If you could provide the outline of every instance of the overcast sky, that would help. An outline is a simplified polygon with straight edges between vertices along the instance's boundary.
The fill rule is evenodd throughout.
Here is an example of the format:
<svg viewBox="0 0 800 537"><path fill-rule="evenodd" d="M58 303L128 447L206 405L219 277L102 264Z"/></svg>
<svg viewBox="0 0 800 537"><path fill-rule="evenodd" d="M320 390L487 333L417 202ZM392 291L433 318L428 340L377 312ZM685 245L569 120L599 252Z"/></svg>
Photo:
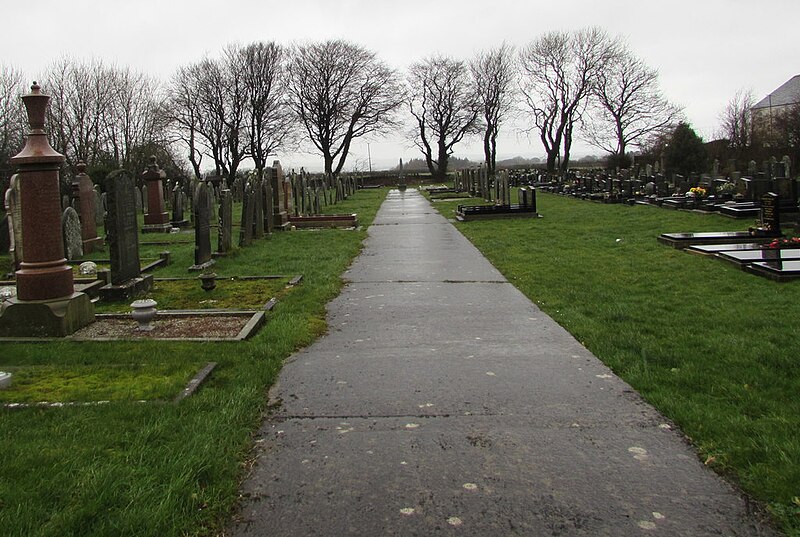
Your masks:
<svg viewBox="0 0 800 537"><path fill-rule="evenodd" d="M372 0L288 1L226 0L108 0L102 1L4 0L0 30L0 63L12 64L33 80L63 54L82 59L95 58L140 70L166 80L177 67L217 53L229 42L274 41L282 44L342 37L376 52L380 58L399 70L435 52L468 60L476 51L494 47L505 41L520 48L549 30L573 30L594 24L625 38L634 52L659 71L662 88L668 99L684 106L687 119L707 141L717 133L720 113L738 88L753 89L757 101L800 72L800 40L797 29L800 18L800 0L764 0L757 2L740 0L604 1L415 0L395 1ZM399 138L369 141L373 167L386 167L419 155L415 149ZM529 140L508 127L498 143L499 157L545 155L537 140ZM285 166L318 165L320 158L310 155L280 155ZM480 142L457 145L455 155L481 159ZM367 143L359 143L345 168L367 164ZM585 144L576 144L573 155L602 154Z"/></svg>

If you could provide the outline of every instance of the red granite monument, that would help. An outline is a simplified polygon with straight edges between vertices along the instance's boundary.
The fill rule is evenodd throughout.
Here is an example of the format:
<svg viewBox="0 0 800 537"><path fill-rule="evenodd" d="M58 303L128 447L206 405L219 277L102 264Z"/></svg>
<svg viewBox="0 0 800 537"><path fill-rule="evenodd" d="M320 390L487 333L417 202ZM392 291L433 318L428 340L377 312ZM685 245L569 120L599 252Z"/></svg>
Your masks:
<svg viewBox="0 0 800 537"><path fill-rule="evenodd" d="M163 182L166 177L166 173L158 167L155 156L151 156L148 168L141 176L146 183L147 189L147 212L144 216L144 225L142 229L142 233L165 232L170 232L171 226L169 216L165 208L165 204L163 190Z"/></svg>
<svg viewBox="0 0 800 537"><path fill-rule="evenodd" d="M24 149L10 160L17 168L16 178L20 183L20 198L24 249L20 269L15 272L17 296L9 300L0 312L0 336L24 337L65 336L92 322L94 318L94 307L87 295L75 292L72 270L66 262L62 238L61 207L59 196L59 172L65 158L50 146L44 129L46 108L50 98L42 93L35 81L30 92L22 97L27 112L30 129Z"/></svg>

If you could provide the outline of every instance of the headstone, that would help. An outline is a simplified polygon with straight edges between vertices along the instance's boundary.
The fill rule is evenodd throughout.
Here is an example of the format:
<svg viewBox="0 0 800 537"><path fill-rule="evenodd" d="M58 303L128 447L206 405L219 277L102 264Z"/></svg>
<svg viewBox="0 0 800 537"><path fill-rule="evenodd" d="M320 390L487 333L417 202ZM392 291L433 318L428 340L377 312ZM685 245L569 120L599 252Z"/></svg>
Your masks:
<svg viewBox="0 0 800 537"><path fill-rule="evenodd" d="M69 207L63 212L61 222L62 226L64 249L66 260L76 260L83 256L83 242L81 232L81 223L77 212L72 207Z"/></svg>
<svg viewBox="0 0 800 537"><path fill-rule="evenodd" d="M267 234L271 234L273 230L274 221L272 201L272 193L271 182L266 175L261 182L261 192L257 194L261 198L264 209L263 213L264 229Z"/></svg>
<svg viewBox="0 0 800 537"><path fill-rule="evenodd" d="M61 208L59 204L60 169L66 158L50 146L45 129L45 119L49 97L41 93L41 88L34 81L30 93L21 97L26 109L29 128L25 145L21 152L11 158L11 164L17 168L16 179L20 182L19 193L24 249L24 254L20 267L16 272L16 296L9 298L0 312L0 336L18 336L23 337L50 336L63 337L71 334L94 321L94 305L86 294L75 291L72 269L65 261L61 225Z"/></svg>
<svg viewBox="0 0 800 537"><path fill-rule="evenodd" d="M253 186L251 182L247 180L245 187L242 209L241 225L240 229L239 246L248 246L252 244L253 237L255 200L254 197L256 194L253 190Z"/></svg>
<svg viewBox="0 0 800 537"><path fill-rule="evenodd" d="M189 271L203 271L215 263L211 255L210 221L212 210L212 201L208 186L205 182L201 182L195 190L193 208L195 227L195 237L194 264L189 269Z"/></svg>
<svg viewBox="0 0 800 537"><path fill-rule="evenodd" d="M96 199L96 194L92 180L85 172L86 168L86 163L80 162L76 165L77 172L74 183L74 189L77 193L80 221L82 241L82 250L85 255L96 250L101 250L103 246L102 238L98 237L97 232L95 203Z"/></svg>
<svg viewBox="0 0 800 537"><path fill-rule="evenodd" d="M788 155L784 155L781 162L782 162L784 170L784 176L788 178L792 178L791 169L791 160L789 156Z"/></svg>
<svg viewBox="0 0 800 537"><path fill-rule="evenodd" d="M232 191L227 189L223 189L220 194L220 201L218 213L219 220L218 229L218 245L216 255L220 256L225 255L231 251L232 247L232 218L233 196Z"/></svg>
<svg viewBox="0 0 800 537"><path fill-rule="evenodd" d="M11 177L9 189L5 192L5 206L8 217L9 229L9 251L11 259L11 271L15 272L20 269L23 257L22 228L22 212L20 198L20 184L17 174Z"/></svg>
<svg viewBox="0 0 800 537"><path fill-rule="evenodd" d="M289 225L288 214L285 209L283 192L284 174L280 162L276 160L271 168L266 169L270 171L268 176L271 184L273 203L273 230L279 231L288 229Z"/></svg>
<svg viewBox="0 0 800 537"><path fill-rule="evenodd" d="M253 235L254 239L259 239L264 237L265 230L264 221L264 197L260 195L262 188L262 180L256 176L252 176L251 180L253 183L253 189L256 195L254 197L254 226Z"/></svg>
<svg viewBox="0 0 800 537"><path fill-rule="evenodd" d="M142 212L142 213L146 212L144 209L143 200L143 189L145 197L146 195L146 186L141 189L135 186L134 193L135 201L135 205L137 212Z"/></svg>
<svg viewBox="0 0 800 537"><path fill-rule="evenodd" d="M169 224L174 228L180 228L187 227L191 224L189 222L185 217L185 194L182 189L180 183L177 183L172 190L171 196L172 214L172 218Z"/></svg>
<svg viewBox="0 0 800 537"><path fill-rule="evenodd" d="M165 172L158 167L155 156L151 156L149 165L147 170L143 172L141 176L142 180L146 182L147 191L146 200L146 212L144 216L144 225L142 229L142 233L159 232L169 232L172 226L170 225L168 214L165 209L163 189L163 182L166 176Z"/></svg>
<svg viewBox="0 0 800 537"><path fill-rule="evenodd" d="M764 194L761 198L761 212L760 216L761 222L761 230L777 234L781 234L780 219L780 212L779 201L780 197L776 194L771 192Z"/></svg>
<svg viewBox="0 0 800 537"><path fill-rule="evenodd" d="M140 276L140 262L138 244L137 217L134 192L135 188L133 178L128 171L120 169L113 172L106 178L107 212L105 227L110 250L111 272L111 285L120 286Z"/></svg>
<svg viewBox="0 0 800 537"><path fill-rule="evenodd" d="M94 205L95 209L95 214L94 218L96 227L103 225L105 217L105 199L101 193L98 186L96 184L93 189L94 191L94 197L95 201Z"/></svg>

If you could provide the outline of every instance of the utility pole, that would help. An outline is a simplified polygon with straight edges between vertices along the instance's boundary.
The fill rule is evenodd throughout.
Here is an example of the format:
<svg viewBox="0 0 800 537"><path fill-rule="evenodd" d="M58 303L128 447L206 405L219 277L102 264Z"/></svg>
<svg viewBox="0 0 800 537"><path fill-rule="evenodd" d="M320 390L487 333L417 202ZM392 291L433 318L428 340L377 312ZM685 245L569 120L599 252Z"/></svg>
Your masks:
<svg viewBox="0 0 800 537"><path fill-rule="evenodd" d="M369 171L371 175L372 173L371 156L370 145L368 142L368 155Z"/></svg>

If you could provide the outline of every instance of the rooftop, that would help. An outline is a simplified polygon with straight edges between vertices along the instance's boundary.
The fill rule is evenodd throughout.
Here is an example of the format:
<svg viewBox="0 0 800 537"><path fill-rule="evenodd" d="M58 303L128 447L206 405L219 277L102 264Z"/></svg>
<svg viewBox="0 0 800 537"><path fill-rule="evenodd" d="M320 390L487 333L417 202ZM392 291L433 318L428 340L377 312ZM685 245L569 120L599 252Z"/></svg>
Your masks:
<svg viewBox="0 0 800 537"><path fill-rule="evenodd" d="M765 97L753 106L752 109L757 109L784 106L800 102L800 75L796 75Z"/></svg>

